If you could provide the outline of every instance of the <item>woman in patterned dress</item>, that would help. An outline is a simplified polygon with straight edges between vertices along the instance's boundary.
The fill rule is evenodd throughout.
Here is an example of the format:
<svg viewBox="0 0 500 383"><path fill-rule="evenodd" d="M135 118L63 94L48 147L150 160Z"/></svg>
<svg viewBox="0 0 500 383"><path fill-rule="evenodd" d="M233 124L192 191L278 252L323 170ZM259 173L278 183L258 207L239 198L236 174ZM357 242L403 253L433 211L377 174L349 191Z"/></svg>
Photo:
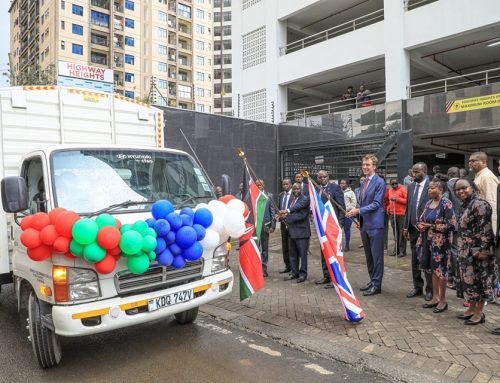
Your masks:
<svg viewBox="0 0 500 383"><path fill-rule="evenodd" d="M491 250L494 244L494 234L492 228L492 209L489 203L474 192L469 181L465 179L461 179L456 182L455 189L456 194L462 204L462 212L458 224L458 268L461 284L461 289L466 300L470 305L466 312L456 317L465 320L464 325L475 325L486 322L483 310L485 302L494 300L497 273L495 256Z"/></svg>
<svg viewBox="0 0 500 383"><path fill-rule="evenodd" d="M446 183L435 177L429 185L428 193L429 199L417 224L417 228L420 232L420 236L417 242L417 249L419 256L420 268L425 272L432 272L433 299L430 302L423 305L424 308L434 308L433 313L440 313L448 309L448 305L446 299L446 289L448 277L448 268L451 252L451 247L453 232L456 227L456 219L451 201L445 197L443 197L443 193L446 189Z"/></svg>

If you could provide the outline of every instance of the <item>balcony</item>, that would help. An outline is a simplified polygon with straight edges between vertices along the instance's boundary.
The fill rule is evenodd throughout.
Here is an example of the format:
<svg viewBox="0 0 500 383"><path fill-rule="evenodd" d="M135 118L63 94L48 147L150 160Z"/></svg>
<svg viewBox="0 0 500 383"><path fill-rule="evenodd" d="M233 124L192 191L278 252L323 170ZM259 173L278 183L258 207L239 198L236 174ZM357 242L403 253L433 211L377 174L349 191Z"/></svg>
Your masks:
<svg viewBox="0 0 500 383"><path fill-rule="evenodd" d="M115 2L113 8L114 12L123 13L124 11L124 9L122 5L118 3Z"/></svg>
<svg viewBox="0 0 500 383"><path fill-rule="evenodd" d="M406 10L411 10L437 1L439 0L405 0L405 6Z"/></svg>
<svg viewBox="0 0 500 383"><path fill-rule="evenodd" d="M91 63L99 65L107 66L108 64L108 59L107 55L95 52L91 52Z"/></svg>
<svg viewBox="0 0 500 383"><path fill-rule="evenodd" d="M178 64L180 65L187 66L191 66L191 60L190 60L187 58L179 57L179 59Z"/></svg>
<svg viewBox="0 0 500 383"><path fill-rule="evenodd" d="M109 10L110 6L110 4L108 0L91 0L91 6L92 6L100 8L107 10Z"/></svg>
<svg viewBox="0 0 500 383"><path fill-rule="evenodd" d="M107 37L105 36L103 36L92 33L91 36L91 43L97 45L104 47L108 47L109 45L109 41Z"/></svg>
<svg viewBox="0 0 500 383"><path fill-rule="evenodd" d="M180 49L187 50L191 50L191 45L188 43L184 41L180 40L179 41L178 46Z"/></svg>

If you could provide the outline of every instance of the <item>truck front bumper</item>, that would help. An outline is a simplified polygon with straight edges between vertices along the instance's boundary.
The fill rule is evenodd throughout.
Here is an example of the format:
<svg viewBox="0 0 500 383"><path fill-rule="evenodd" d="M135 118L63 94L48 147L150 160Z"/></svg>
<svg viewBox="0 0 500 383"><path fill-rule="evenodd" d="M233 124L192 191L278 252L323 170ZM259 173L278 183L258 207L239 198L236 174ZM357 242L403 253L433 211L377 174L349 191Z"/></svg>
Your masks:
<svg viewBox="0 0 500 383"><path fill-rule="evenodd" d="M125 297L119 297L83 304L62 306L57 304L52 307L52 316L56 334L69 337L81 336L100 333L152 321L194 308L229 294L232 290L233 284L233 275L231 271L227 271L206 277L201 280L167 289ZM194 298L188 301L167 306L154 311L148 311L148 302L153 299L167 295L183 291L193 289Z"/></svg>

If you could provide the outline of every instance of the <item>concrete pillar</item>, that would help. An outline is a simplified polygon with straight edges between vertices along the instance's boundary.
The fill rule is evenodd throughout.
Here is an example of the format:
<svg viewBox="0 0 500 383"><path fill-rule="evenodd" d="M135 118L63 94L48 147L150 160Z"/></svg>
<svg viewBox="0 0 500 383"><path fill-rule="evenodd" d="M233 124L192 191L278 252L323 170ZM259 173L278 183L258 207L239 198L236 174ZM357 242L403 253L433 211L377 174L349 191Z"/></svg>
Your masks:
<svg viewBox="0 0 500 383"><path fill-rule="evenodd" d="M407 99L407 88L410 84L410 62L409 53L404 48L405 0L384 0L384 23L385 29L384 33L385 45L385 70L386 92L386 102Z"/></svg>

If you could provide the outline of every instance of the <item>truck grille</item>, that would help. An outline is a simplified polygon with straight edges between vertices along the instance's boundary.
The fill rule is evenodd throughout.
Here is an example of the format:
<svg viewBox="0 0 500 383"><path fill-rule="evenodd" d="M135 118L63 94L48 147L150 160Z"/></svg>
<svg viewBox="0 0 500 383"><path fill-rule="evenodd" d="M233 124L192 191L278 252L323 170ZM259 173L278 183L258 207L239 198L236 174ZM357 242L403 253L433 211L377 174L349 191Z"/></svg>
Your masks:
<svg viewBox="0 0 500 383"><path fill-rule="evenodd" d="M201 279L203 270L203 258L193 262L188 261L184 267L180 269L176 269L170 266L153 265L144 274L138 275L133 274L128 271L124 271L120 272L115 275L115 285L118 295L126 295L134 293L140 293L164 289L191 282Z"/></svg>

